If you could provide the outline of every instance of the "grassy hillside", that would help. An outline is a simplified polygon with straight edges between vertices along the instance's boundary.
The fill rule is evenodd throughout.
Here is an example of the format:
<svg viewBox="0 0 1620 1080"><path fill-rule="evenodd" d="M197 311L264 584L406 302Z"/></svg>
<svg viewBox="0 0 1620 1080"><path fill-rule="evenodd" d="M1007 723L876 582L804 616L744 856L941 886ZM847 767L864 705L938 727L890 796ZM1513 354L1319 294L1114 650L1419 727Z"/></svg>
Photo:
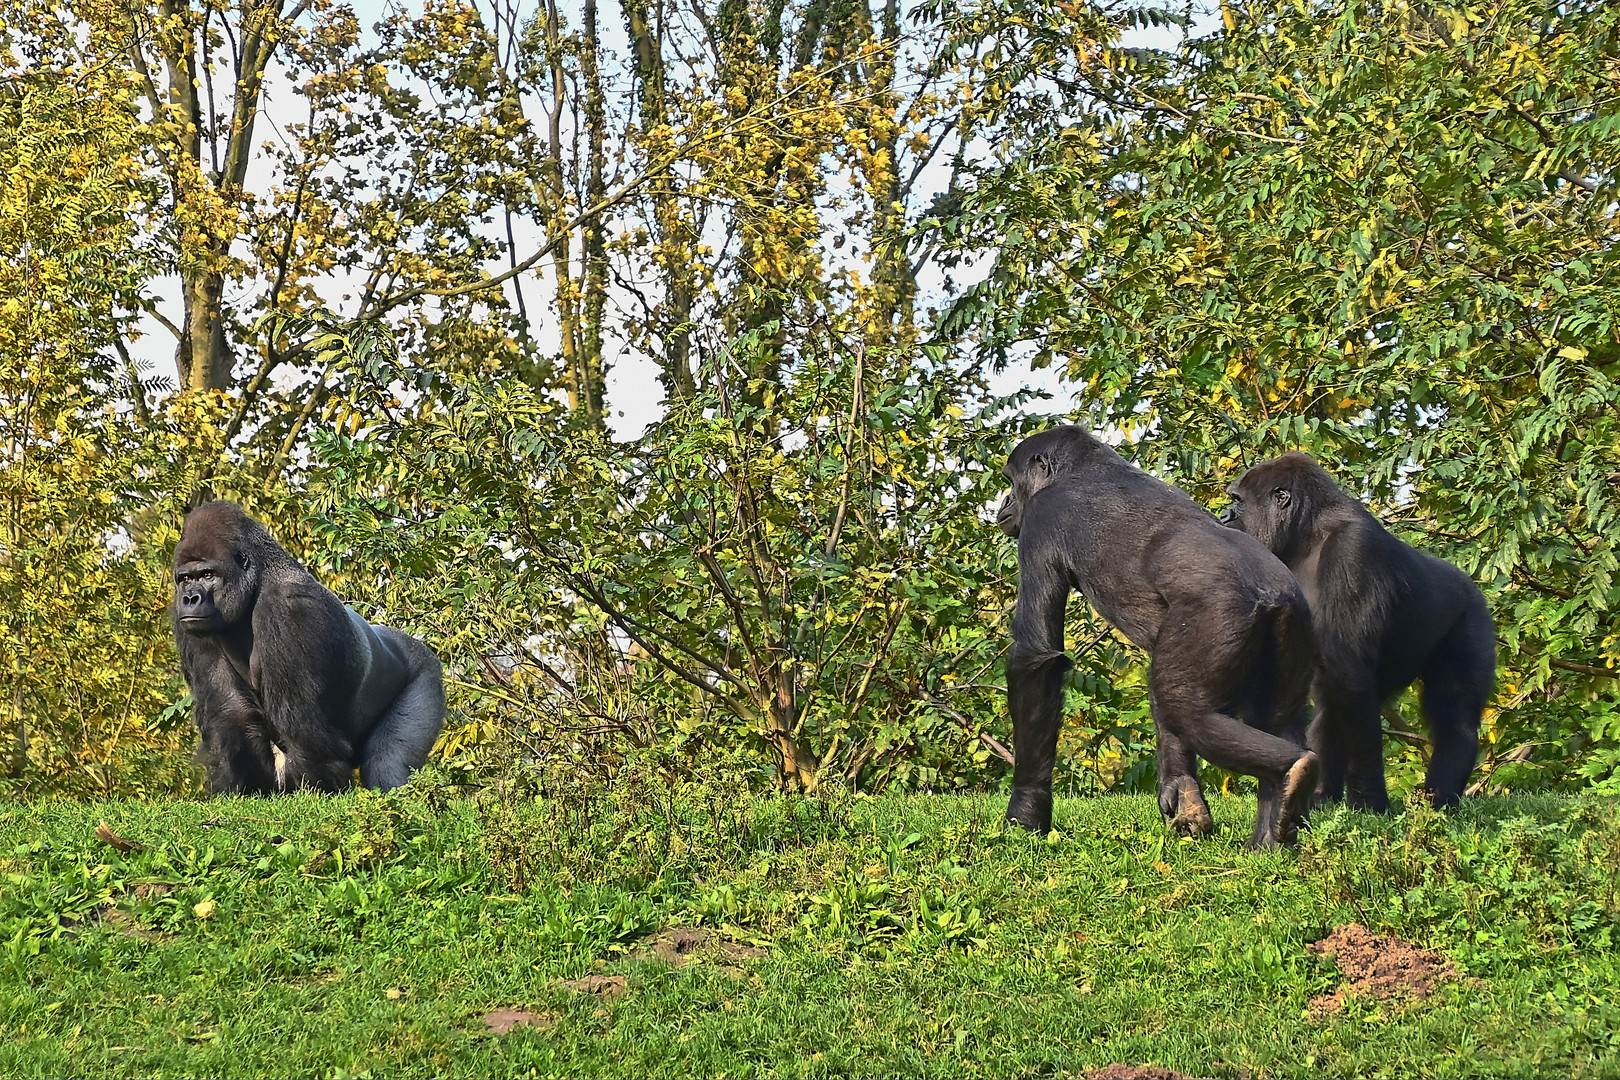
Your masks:
<svg viewBox="0 0 1620 1080"><path fill-rule="evenodd" d="M1194 1076L1620 1076L1619 815L1612 804L1557 798L1486 798L1447 818L1420 807L1386 820L1341 812L1320 815L1300 852L1247 853L1252 800L1217 799L1218 836L1197 842L1168 838L1147 798L1060 800L1051 839L1003 831L997 797L753 798L717 778L685 783L650 772L625 774L612 789L579 781L542 802L513 789L462 799L428 779L393 796L5 807L0 832L0 1074L11 1076L1075 1075L1113 1063L1161 1066ZM1321 1001L1344 983L1338 967L1306 946L1353 921L1444 954L1457 972L1423 999L1351 993L1338 1009Z"/></svg>

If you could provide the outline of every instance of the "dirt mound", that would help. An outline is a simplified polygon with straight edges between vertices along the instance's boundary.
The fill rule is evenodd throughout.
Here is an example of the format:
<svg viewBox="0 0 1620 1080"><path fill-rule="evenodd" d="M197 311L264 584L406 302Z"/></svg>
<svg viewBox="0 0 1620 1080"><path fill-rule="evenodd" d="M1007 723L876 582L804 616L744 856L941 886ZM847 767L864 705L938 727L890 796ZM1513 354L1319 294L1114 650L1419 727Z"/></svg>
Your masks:
<svg viewBox="0 0 1620 1080"><path fill-rule="evenodd" d="M1104 1067L1087 1071L1081 1074L1087 1080L1189 1080L1184 1075L1170 1070L1155 1066L1131 1066L1115 1063Z"/></svg>
<svg viewBox="0 0 1620 1080"><path fill-rule="evenodd" d="M1333 993L1312 999L1310 1006L1313 1012L1330 1013L1341 1009L1352 994L1388 1000L1424 998L1433 993L1441 984L1459 976L1450 961L1440 954L1414 946L1399 939L1376 934L1356 923L1335 928L1328 937L1307 946L1309 951L1332 958L1346 976L1347 982Z"/></svg>
<svg viewBox="0 0 1620 1080"><path fill-rule="evenodd" d="M502 1008L488 1012L482 1019L489 1032L499 1035L508 1033L518 1027L534 1025L549 1026L551 1018L544 1015L513 1008Z"/></svg>
<svg viewBox="0 0 1620 1080"><path fill-rule="evenodd" d="M723 939L701 927L676 927L664 931L645 941L645 947L632 954L633 959L655 958L675 966L680 966L698 959L700 951L712 954L723 963L764 957L768 954L766 950Z"/></svg>

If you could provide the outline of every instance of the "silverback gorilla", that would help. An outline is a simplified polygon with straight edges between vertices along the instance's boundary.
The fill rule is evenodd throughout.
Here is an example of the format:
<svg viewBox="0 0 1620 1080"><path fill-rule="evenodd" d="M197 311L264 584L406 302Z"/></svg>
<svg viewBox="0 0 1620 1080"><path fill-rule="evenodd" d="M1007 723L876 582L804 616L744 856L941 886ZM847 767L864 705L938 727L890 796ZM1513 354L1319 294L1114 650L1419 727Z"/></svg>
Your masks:
<svg viewBox="0 0 1620 1080"><path fill-rule="evenodd" d="M1349 806L1383 812L1389 806L1383 770L1381 704L1421 677L1422 703L1434 749L1425 786L1438 806L1458 803L1477 755L1480 718L1494 685L1495 657L1494 629L1484 597L1475 583L1457 567L1416 550L1394 537L1358 502L1344 493L1318 464L1305 454L1292 452L1250 468L1227 489L1234 499L1225 520L1268 546L1297 576L1309 601L1321 651L1321 664L1314 691L1318 712L1309 729L1308 743L1322 760L1318 799L1345 798Z"/></svg>
<svg viewBox="0 0 1620 1080"><path fill-rule="evenodd" d="M212 793L267 793L308 788L329 793L347 788L357 765L364 785L387 790L401 785L427 757L444 721L445 707L441 661L424 644L403 633L368 623L321 585L234 503L214 500L189 514L174 560L175 595L172 619Z"/></svg>
<svg viewBox="0 0 1620 1080"><path fill-rule="evenodd" d="M1072 663L1063 652L1064 612L1070 589L1078 589L1101 615L1150 656L1149 687L1158 743L1160 809L1174 830L1186 834L1209 833L1214 825L1197 779L1197 756L1259 780L1260 807L1251 843L1258 847L1292 843L1316 781L1316 757L1303 747L1308 692L1315 656L1309 613L1301 588L1287 569L1259 543L1225 528L1186 495L1126 463L1113 450L1079 427L1062 426L1028 438L1014 449L1002 474L1012 485L996 519L1003 532L1017 539L1020 580L1006 677L1015 748L1014 786L1006 817L1027 829L1044 833L1051 825L1053 771L1065 678Z"/></svg>

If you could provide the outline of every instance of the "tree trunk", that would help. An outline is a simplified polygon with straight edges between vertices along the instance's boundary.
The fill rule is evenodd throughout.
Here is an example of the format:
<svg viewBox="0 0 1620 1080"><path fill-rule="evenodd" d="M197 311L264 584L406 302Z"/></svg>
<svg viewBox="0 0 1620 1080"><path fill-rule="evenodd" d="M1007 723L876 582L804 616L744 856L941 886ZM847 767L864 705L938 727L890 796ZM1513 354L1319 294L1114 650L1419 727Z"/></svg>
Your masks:
<svg viewBox="0 0 1620 1080"><path fill-rule="evenodd" d="M224 320L221 305L224 283L222 274L202 272L182 275L182 293L184 309L183 333L177 345L176 362L182 388L188 390L228 390L232 385L234 359L226 340Z"/></svg>
<svg viewBox="0 0 1620 1080"><path fill-rule="evenodd" d="M601 215L590 219L583 225L582 322L581 335L582 387L593 413L599 418L604 414L606 369L603 357L604 322L607 286L606 227ZM587 173L584 202L588 206L597 205L606 195L606 146L607 134L606 99L600 76L596 0L584 0L584 38L581 59L581 69L585 87L584 110L587 140Z"/></svg>
<svg viewBox="0 0 1620 1080"><path fill-rule="evenodd" d="M232 88L222 161L212 155L219 133L214 128L213 83L209 83L207 96L199 80L209 70L208 42L212 17L228 18L220 9L197 8L186 0L157 0L155 16L142 5L131 5L128 53L158 125L158 146L177 209L186 208L230 231L226 234L180 230L182 313L177 335L176 364L183 390L228 390L233 386L234 360L225 332L223 267L240 230L220 208L238 205L247 177L264 75L287 25L307 11L312 0L299 0L291 13L283 20L284 0L242 5L239 16L240 47L227 67ZM161 94L155 73L160 63L165 76ZM205 142L216 169L205 168Z"/></svg>
<svg viewBox="0 0 1620 1080"><path fill-rule="evenodd" d="M659 243L657 260L664 277L664 310L660 323L665 350L662 378L669 392L676 397L691 397L696 391L695 378L690 366L690 333L688 327L696 297L696 288L682 254L698 241L678 204L679 181L672 170L649 180L656 193L653 198L653 219ZM644 133L667 123L665 94L666 78L662 53L662 27L650 21L647 0L620 0L637 68L640 122Z"/></svg>

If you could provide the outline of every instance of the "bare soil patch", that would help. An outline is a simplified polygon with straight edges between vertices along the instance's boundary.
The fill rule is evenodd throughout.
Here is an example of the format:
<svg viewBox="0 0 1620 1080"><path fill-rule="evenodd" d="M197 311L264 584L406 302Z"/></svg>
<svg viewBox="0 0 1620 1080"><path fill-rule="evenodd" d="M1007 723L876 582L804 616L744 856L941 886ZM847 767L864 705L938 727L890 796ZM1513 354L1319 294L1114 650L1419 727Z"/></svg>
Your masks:
<svg viewBox="0 0 1620 1080"><path fill-rule="evenodd" d="M717 959L724 965L747 959L757 959L768 955L765 949L745 945L722 938L707 929L699 927L674 927L645 940L643 948L632 954L632 958L641 960L656 959L678 967L707 958Z"/></svg>
<svg viewBox="0 0 1620 1080"><path fill-rule="evenodd" d="M558 985L577 992L597 995L608 998L617 998L627 991L627 979L623 976L588 975L578 979L561 981Z"/></svg>
<svg viewBox="0 0 1620 1080"><path fill-rule="evenodd" d="M174 935L144 926L135 916L109 903L98 906L89 912L85 921L86 925L100 925L120 934L149 943L159 943L174 940Z"/></svg>
<svg viewBox="0 0 1620 1080"><path fill-rule="evenodd" d="M1086 1071L1081 1075L1088 1080L1189 1080L1184 1075L1158 1066L1132 1066L1115 1063L1104 1067Z"/></svg>
<svg viewBox="0 0 1620 1080"><path fill-rule="evenodd" d="M544 1015L513 1008L502 1008L489 1011L482 1019L487 1029L493 1034L502 1035L522 1026L547 1026L552 1022L550 1017Z"/></svg>
<svg viewBox="0 0 1620 1080"><path fill-rule="evenodd" d="M1319 1014L1336 1012L1344 1007L1350 995L1369 996L1383 1000L1413 1000L1430 996L1442 983L1459 977L1455 967L1442 954L1419 948L1399 939L1377 934L1358 924L1349 924L1335 929L1328 937L1307 946L1310 952L1331 957L1346 977L1347 982L1331 994L1318 996L1309 1003L1312 1011Z"/></svg>

